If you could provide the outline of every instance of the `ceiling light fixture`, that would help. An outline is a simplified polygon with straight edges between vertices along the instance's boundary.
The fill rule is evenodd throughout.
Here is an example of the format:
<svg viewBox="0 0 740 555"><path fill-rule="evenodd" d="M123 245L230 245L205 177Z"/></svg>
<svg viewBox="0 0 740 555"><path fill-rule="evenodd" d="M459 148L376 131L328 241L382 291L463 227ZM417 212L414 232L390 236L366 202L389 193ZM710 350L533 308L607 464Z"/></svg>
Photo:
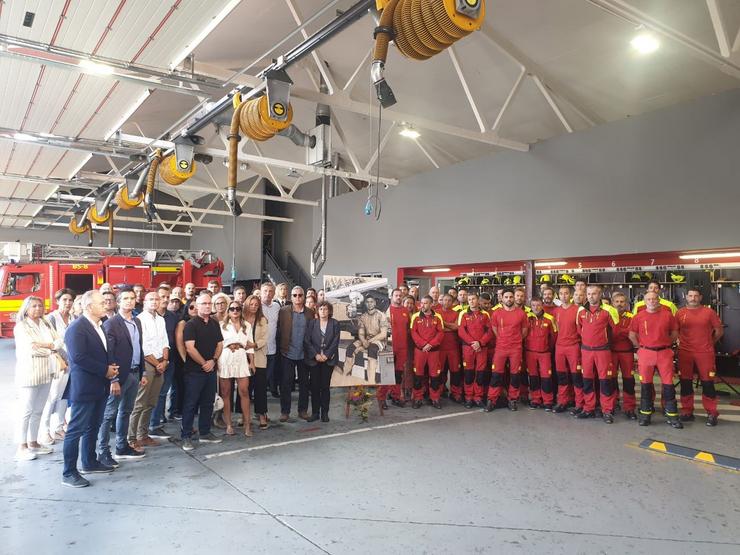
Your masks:
<svg viewBox="0 0 740 555"><path fill-rule="evenodd" d="M444 267L440 267L442 268L429 268L421 270L425 273L438 273L449 272L451 268Z"/></svg>
<svg viewBox="0 0 740 555"><path fill-rule="evenodd" d="M402 136L414 140L418 139L420 137L420 133L413 128L413 127L409 125L405 125L398 134Z"/></svg>
<svg viewBox="0 0 740 555"><path fill-rule="evenodd" d="M78 66L82 68L87 73L102 75L110 75L114 73L114 68L110 66L85 59L78 62Z"/></svg>
<svg viewBox="0 0 740 555"><path fill-rule="evenodd" d="M679 258L683 260L692 260L696 259L700 260L704 259L725 258L740 258L740 252L719 252L717 253L706 253L688 254L680 255Z"/></svg>
<svg viewBox="0 0 740 555"><path fill-rule="evenodd" d="M552 262L535 262L534 266L537 267L546 267L559 266L563 266L567 265L567 261L554 261Z"/></svg>
<svg viewBox="0 0 740 555"><path fill-rule="evenodd" d="M655 52L660 46L659 40L649 33L641 33L633 38L630 42L630 45L641 54L649 54Z"/></svg>

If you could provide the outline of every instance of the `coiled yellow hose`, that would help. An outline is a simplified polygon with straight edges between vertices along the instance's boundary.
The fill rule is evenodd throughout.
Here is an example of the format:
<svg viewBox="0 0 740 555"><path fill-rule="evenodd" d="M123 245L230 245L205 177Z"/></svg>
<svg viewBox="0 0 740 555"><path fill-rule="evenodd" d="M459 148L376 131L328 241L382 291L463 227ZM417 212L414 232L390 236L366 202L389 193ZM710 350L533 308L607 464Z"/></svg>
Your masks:
<svg viewBox="0 0 740 555"><path fill-rule="evenodd" d="M163 159L159 167L159 173L162 180L171 185L176 186L181 184L194 175L196 169L196 165L195 161L192 161L187 170L182 170L178 165L177 158L174 153Z"/></svg>

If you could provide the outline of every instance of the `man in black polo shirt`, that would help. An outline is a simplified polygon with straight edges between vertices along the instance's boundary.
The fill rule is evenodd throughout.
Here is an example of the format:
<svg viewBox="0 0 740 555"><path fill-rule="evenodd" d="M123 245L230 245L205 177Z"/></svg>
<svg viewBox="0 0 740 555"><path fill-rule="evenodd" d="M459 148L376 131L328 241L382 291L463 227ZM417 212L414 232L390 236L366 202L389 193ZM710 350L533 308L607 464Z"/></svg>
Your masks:
<svg viewBox="0 0 740 555"><path fill-rule="evenodd" d="M200 441L206 443L220 443L222 440L211 432L212 415L217 386L217 361L223 348L223 337L218 322L211 317L211 296L204 292L196 299L197 315L189 320L185 326L183 334L187 355L184 367L185 393L182 422L182 430L183 450L188 451L195 449L191 439L195 412L199 409L199 431Z"/></svg>

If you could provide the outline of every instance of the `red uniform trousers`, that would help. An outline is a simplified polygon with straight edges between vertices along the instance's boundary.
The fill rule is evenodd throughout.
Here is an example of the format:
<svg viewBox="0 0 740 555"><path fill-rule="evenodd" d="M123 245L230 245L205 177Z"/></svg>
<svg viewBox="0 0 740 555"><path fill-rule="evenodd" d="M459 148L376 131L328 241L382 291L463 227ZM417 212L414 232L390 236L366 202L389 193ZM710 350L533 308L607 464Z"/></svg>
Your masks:
<svg viewBox="0 0 740 555"><path fill-rule="evenodd" d="M522 363L522 348L518 346L516 347L502 347L497 345L493 359L491 384L488 394L488 400L495 404L501 396L503 392L504 377L506 369L506 363L509 362L510 376L510 381L508 389L508 395L510 401L518 400L520 392L520 375Z"/></svg>
<svg viewBox="0 0 740 555"><path fill-rule="evenodd" d="M527 361L526 352L527 351L523 350L522 355L522 365L520 371L520 391L519 398L525 400L525 401L529 399L529 394L530 388L528 371L527 370L528 366Z"/></svg>
<svg viewBox="0 0 740 555"><path fill-rule="evenodd" d="M678 349L678 366L680 374L681 393L681 413L688 415L693 414L694 408L694 397L693 382L694 371L696 367L702 386L702 404L708 415L718 415L715 385L716 366L714 352L699 353Z"/></svg>
<svg viewBox="0 0 740 555"><path fill-rule="evenodd" d="M612 362L614 370L617 375L621 372L623 388L623 410L626 412L634 412L636 409L635 384L635 379L633 374L634 368L634 354L632 351L624 352L612 351Z"/></svg>
<svg viewBox="0 0 740 555"><path fill-rule="evenodd" d="M659 350L653 350L641 347L638 351L638 371L641 384L641 396L640 411L641 415L650 415L654 411L653 402L655 395L653 380L656 367L660 376L662 387L662 400L667 416L672 417L678 417L678 413L673 378L674 373L673 352L671 348L663 348Z"/></svg>
<svg viewBox="0 0 740 555"><path fill-rule="evenodd" d="M576 408L583 408L584 403L583 390L583 380L581 372L580 355L580 346L576 344L574 345L556 345L555 352L555 362L558 382L557 403L563 406L574 400Z"/></svg>
<svg viewBox="0 0 740 555"><path fill-rule="evenodd" d="M616 393L613 387L613 369L612 354L610 349L596 350L581 349L581 362L583 379L584 411L593 412L596 406L596 398L595 387L599 386L601 407L604 413L613 414L616 398ZM594 384L597 379L599 384Z"/></svg>
<svg viewBox="0 0 740 555"><path fill-rule="evenodd" d="M487 367L487 347L481 347L477 352L467 345L463 345L462 350L464 372L463 370L465 398L469 401L481 402L483 398L483 377Z"/></svg>
<svg viewBox="0 0 740 555"><path fill-rule="evenodd" d="M439 350L440 367L442 372L441 377L443 388L446 382L446 378L445 369L449 370L450 390L452 398L456 400L460 400L462 396L462 376L460 350L456 349Z"/></svg>
<svg viewBox="0 0 740 555"><path fill-rule="evenodd" d="M401 385L403 381L404 372L408 361L408 351L404 349L402 350L394 350L394 365L395 381L396 385L388 386L379 386L377 392L377 397L379 401L385 401L390 393L391 398L398 401L404 400L404 397Z"/></svg>
<svg viewBox="0 0 740 555"><path fill-rule="evenodd" d="M550 351L544 352L526 351L525 356L526 364L530 382L531 402L537 404L543 404L548 407L553 405L552 371L551 362L551 355Z"/></svg>
<svg viewBox="0 0 740 555"><path fill-rule="evenodd" d="M431 351L425 352L417 348L414 352L414 377L413 400L418 401L423 400L424 394L424 378L428 376L429 380L429 393L431 401L438 401L441 396L442 386L440 380L441 369L439 359L439 351Z"/></svg>

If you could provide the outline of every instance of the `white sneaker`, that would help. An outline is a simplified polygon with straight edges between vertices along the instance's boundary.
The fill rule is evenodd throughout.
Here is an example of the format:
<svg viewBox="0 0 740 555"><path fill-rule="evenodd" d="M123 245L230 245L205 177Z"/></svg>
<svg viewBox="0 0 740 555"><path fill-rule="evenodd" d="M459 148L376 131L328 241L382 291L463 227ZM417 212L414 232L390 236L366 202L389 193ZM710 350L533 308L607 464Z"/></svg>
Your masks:
<svg viewBox="0 0 740 555"><path fill-rule="evenodd" d="M35 460L37 457L36 453L28 449L20 448L16 451L15 458L16 461L28 461Z"/></svg>
<svg viewBox="0 0 740 555"><path fill-rule="evenodd" d="M54 452L54 449L48 446L42 445L40 443L39 447L31 447L29 448L34 454L39 455L45 455L50 454Z"/></svg>

